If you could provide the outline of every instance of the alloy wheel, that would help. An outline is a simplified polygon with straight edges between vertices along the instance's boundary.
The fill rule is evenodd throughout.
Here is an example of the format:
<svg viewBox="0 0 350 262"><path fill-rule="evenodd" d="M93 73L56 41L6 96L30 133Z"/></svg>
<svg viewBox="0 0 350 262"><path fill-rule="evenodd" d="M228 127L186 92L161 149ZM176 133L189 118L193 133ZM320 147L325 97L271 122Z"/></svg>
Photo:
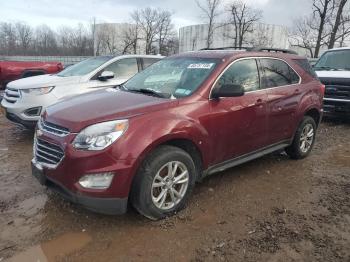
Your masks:
<svg viewBox="0 0 350 262"><path fill-rule="evenodd" d="M306 124L303 129L301 133L299 147L300 145L300 149L303 153L307 153L311 148L313 143L314 137L315 131L314 133L314 128L312 124Z"/></svg>
<svg viewBox="0 0 350 262"><path fill-rule="evenodd" d="M189 183L189 173L187 167L182 162L178 161L171 161L162 166L159 170L154 178L152 185L151 192L152 200L154 205L158 208L162 210L168 210L176 206L184 197L187 191Z"/></svg>

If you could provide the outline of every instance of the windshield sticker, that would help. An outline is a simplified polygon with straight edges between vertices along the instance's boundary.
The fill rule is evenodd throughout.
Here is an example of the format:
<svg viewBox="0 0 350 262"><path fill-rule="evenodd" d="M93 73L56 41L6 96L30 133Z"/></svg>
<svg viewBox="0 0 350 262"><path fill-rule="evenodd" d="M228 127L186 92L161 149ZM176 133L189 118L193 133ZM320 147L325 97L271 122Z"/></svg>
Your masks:
<svg viewBox="0 0 350 262"><path fill-rule="evenodd" d="M191 64L186 68L191 69L208 69L213 68L211 67L215 64L213 63L198 63L196 64Z"/></svg>

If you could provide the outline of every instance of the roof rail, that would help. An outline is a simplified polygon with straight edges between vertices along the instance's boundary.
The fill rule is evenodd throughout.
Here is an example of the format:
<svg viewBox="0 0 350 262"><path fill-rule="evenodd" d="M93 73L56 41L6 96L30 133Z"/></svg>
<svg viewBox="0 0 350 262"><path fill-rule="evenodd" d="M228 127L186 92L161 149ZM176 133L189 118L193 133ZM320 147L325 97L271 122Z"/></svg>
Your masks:
<svg viewBox="0 0 350 262"><path fill-rule="evenodd" d="M199 50L201 51L218 50L229 50L233 49L234 50L251 51L253 48L254 47L249 47L241 46L243 47L235 46L229 46L231 47L227 47L211 48L204 48Z"/></svg>
<svg viewBox="0 0 350 262"><path fill-rule="evenodd" d="M292 50L288 49L273 48L265 47L255 47L257 48L252 48L251 51L262 52L264 51L269 52L279 52L283 53L290 54L298 55L298 53Z"/></svg>
<svg viewBox="0 0 350 262"><path fill-rule="evenodd" d="M286 49L275 48L263 47L247 47L241 46L243 47L234 46L230 46L232 47L228 47L210 48L204 48L199 50L201 51L220 50L240 50L245 51L264 52L278 52L287 54L291 54L298 55L298 53L292 50Z"/></svg>

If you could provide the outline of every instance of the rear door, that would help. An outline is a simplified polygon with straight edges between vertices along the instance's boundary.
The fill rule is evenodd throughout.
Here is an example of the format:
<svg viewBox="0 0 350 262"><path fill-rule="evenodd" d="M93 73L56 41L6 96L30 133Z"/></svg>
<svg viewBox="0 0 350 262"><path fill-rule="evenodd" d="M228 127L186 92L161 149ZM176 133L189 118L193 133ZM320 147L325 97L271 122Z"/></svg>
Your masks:
<svg viewBox="0 0 350 262"><path fill-rule="evenodd" d="M298 74L283 60L270 58L261 58L259 61L262 74L262 88L266 90L267 94L268 132L268 144L270 145L278 143L291 138L293 134L294 130L298 105L301 98L301 94L302 92L300 82L301 80Z"/></svg>

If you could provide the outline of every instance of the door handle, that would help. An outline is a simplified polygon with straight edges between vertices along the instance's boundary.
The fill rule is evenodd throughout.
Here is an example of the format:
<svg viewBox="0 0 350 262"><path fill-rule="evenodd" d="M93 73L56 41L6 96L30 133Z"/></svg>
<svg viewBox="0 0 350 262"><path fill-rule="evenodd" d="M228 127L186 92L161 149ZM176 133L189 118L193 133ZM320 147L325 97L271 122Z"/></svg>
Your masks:
<svg viewBox="0 0 350 262"><path fill-rule="evenodd" d="M301 93L299 89L297 89L293 92L296 94L300 94Z"/></svg>

